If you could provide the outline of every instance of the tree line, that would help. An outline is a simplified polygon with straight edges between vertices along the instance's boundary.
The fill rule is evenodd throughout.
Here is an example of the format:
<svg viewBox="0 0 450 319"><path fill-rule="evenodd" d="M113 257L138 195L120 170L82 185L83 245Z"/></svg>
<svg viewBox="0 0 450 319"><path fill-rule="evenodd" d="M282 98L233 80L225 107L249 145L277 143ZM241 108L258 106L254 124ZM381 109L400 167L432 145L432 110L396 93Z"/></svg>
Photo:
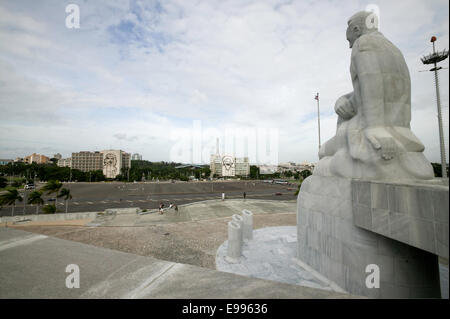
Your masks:
<svg viewBox="0 0 450 319"><path fill-rule="evenodd" d="M181 163L167 162L152 162L144 160L131 160L131 168L125 168L121 170L121 174L116 177L117 180L124 181L139 181L162 180L177 180L188 181L190 176L193 176L198 179L205 178L209 178L211 173L209 165L203 165L198 168L176 168L177 166L181 166Z"/></svg>
<svg viewBox="0 0 450 319"><path fill-rule="evenodd" d="M57 212L57 204L58 198L62 198L65 202L65 213L69 212L68 211L68 206L69 202L72 198L70 190L62 187L63 185L60 181L54 180L49 180L40 190L36 190L30 193L27 198L27 204L32 205L36 205L36 214L38 214L41 206L44 213L52 214ZM14 216L16 205L17 202L21 202L25 199L21 195L16 188L8 188L6 192L0 195L0 206L6 205L11 206L12 210L11 215ZM50 204L44 205L44 199L42 198L44 194L49 195L56 194L55 204Z"/></svg>

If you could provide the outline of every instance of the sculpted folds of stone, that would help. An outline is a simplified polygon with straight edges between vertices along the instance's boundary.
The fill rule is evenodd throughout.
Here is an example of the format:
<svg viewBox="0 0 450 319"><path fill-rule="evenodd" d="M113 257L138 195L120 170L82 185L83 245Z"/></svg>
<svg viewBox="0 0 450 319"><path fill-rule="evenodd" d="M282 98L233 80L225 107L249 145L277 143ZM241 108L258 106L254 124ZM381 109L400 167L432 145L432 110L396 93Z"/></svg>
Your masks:
<svg viewBox="0 0 450 319"><path fill-rule="evenodd" d="M384 180L393 179L430 179L434 177L432 167L423 154L424 146L411 130L410 126L411 116L411 82L408 67L400 50L380 33L374 25L368 22L372 14L368 12L359 12L348 20L347 38L352 49L350 72L354 91L339 98L335 104L335 110L338 116L336 135L321 147L319 153L320 160L314 171L314 175L325 176L337 176L351 178L363 178Z"/></svg>

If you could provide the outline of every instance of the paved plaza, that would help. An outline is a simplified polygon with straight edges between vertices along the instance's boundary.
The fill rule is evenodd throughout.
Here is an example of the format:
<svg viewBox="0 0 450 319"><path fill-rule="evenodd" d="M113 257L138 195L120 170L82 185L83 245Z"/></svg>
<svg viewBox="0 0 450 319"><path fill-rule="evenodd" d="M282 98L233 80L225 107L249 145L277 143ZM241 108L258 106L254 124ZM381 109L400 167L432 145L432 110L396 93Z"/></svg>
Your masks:
<svg viewBox="0 0 450 319"><path fill-rule="evenodd" d="M1 227L0 233L0 298L121 298L130 299L149 298L220 299L245 298L284 298L288 299L313 298L351 298L353 296L304 287L245 277L195 266L156 259L56 238L43 235L34 235L27 232ZM66 278L70 275L66 271L66 266L74 263L79 267L80 287L71 289L66 287Z"/></svg>
<svg viewBox="0 0 450 319"><path fill-rule="evenodd" d="M166 209L161 216L156 209L141 215L129 212L111 215L103 214L94 219L42 222L23 222L7 226L27 231L79 242L88 244L161 259L215 269L215 258L217 249L227 238L227 224L233 214L240 213L244 208L254 212L254 229L276 226L296 225L295 201L278 201L245 199L235 200L216 200L206 201L179 206L178 215L174 209Z"/></svg>
<svg viewBox="0 0 450 319"><path fill-rule="evenodd" d="M295 200L296 185L285 185L265 183L261 181L228 181L206 182L168 182L151 182L129 183L115 182L81 183L64 183L64 187L69 189L73 197L68 206L68 212L84 212L101 211L113 207L123 208L136 207L143 209L156 209L162 201L166 207L172 202L180 205L207 200L221 199L223 192L227 199L242 199L245 191L248 199ZM17 204L14 215L36 214L36 206L28 205L25 201ZM8 206L0 207L0 216L11 216L13 210ZM65 212L65 204L62 199L58 199L58 208L59 212ZM24 198L32 191L20 190L21 194ZM54 195L45 195L43 199L54 198Z"/></svg>
<svg viewBox="0 0 450 319"><path fill-rule="evenodd" d="M79 294L63 290L62 295L68 298L77 297L131 297L129 293L138 287L138 279L129 285L118 277L147 279L156 276L161 281L167 272L174 272L175 281L181 280L178 269L189 269L199 276L203 271L219 282L240 276L251 286L252 279L270 283L277 287L282 284L299 287L301 294L293 288L297 297L282 294L275 288L259 294L246 289L241 298L260 296L264 298L334 298L349 297L331 282L317 274L296 258L296 201L279 201L247 199L229 199L227 200L210 200L178 206L180 210L166 209L161 216L156 210L138 213L127 210L111 214L100 214L95 218L79 220L22 222L0 226L0 254L2 261L1 269L6 269L0 280L5 288L0 293L1 297L37 297L37 291L44 291L43 298L52 297L53 293L41 287L30 290L21 283L14 289L13 280L21 281L20 271L24 272L26 279L34 282L31 264L37 265L39 276L51 276L44 269L68 246L75 247L71 263L82 262L85 269L96 269L97 277L92 274L88 289ZM224 259L227 247L227 225L232 215L241 213L244 208L253 212L254 239L244 245L243 254L239 264L229 264ZM206 298L202 294L205 288L200 285L197 291L188 291L156 293L138 290L135 298ZM448 265L441 264L440 269L443 286L443 297L448 296ZM226 291L213 290L212 298L229 298ZM101 267L103 262L118 264L112 274L109 266ZM97 251L111 256L106 260L96 258ZM303 289L311 288L315 295L307 295ZM129 269L120 269L128 263L133 266ZM119 261L127 254L126 261ZM109 275L99 276L106 271ZM46 242L46 248L39 246ZM68 255L60 258L70 259ZM184 285L192 285L184 281ZM36 256L41 251L41 257ZM130 285L136 285L132 290Z"/></svg>
<svg viewBox="0 0 450 319"><path fill-rule="evenodd" d="M10 225L6 227L0 227L0 280L0 298L281 298L354 298L346 294L268 280L247 277L215 270L215 260L217 249L226 239L228 221L233 213L238 213L244 208L254 211L254 222L257 229L280 225L295 225L295 201L279 202L248 200L217 200L180 206L180 216L176 216L174 211L168 210L162 215L151 213L145 215L133 214L117 214L109 220L93 219L54 223ZM69 264L76 264L80 267L81 279L81 289L67 289L64 284L66 276L65 267Z"/></svg>

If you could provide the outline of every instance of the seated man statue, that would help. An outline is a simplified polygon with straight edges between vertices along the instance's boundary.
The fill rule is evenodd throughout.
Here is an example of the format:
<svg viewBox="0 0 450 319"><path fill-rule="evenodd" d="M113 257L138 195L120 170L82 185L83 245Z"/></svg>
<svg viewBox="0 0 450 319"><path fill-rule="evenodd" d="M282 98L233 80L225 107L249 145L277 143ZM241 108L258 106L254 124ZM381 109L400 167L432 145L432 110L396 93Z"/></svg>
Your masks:
<svg viewBox="0 0 450 319"><path fill-rule="evenodd" d="M397 179L434 179L432 166L423 154L424 146L412 132L410 127L411 113L411 83L408 67L400 50L384 37L374 25L377 21L373 13L363 11L352 16L348 22L347 37L352 50L350 70L354 91L341 97L336 101L335 110L338 115L336 135L321 147L319 153L320 160L314 171L314 175L325 176L337 176L350 178L382 180Z"/></svg>

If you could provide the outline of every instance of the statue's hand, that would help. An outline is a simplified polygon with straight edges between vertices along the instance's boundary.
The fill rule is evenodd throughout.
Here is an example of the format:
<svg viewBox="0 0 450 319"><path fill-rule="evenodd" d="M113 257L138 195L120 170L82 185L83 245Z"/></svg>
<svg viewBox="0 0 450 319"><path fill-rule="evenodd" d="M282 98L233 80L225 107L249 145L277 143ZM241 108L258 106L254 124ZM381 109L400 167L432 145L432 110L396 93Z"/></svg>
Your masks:
<svg viewBox="0 0 450 319"><path fill-rule="evenodd" d="M356 115L356 112L353 107L350 101L349 101L345 96L338 99L335 104L335 110L338 115L344 119L349 119Z"/></svg>
<svg viewBox="0 0 450 319"><path fill-rule="evenodd" d="M381 157L385 160L392 160L397 152L397 146L394 138L383 129L381 128L373 128L371 129L367 129L365 132L366 137L374 148L377 150L381 150Z"/></svg>

